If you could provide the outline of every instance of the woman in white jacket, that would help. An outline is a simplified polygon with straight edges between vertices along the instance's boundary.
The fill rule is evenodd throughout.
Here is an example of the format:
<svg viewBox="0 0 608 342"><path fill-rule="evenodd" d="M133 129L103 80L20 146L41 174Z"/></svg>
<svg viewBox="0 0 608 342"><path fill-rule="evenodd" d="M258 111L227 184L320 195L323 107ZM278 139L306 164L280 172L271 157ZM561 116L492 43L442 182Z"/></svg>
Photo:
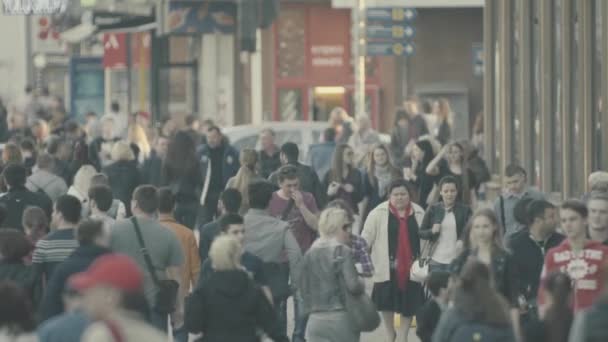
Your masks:
<svg viewBox="0 0 608 342"><path fill-rule="evenodd" d="M400 341L406 341L412 317L424 302L423 290L420 284L409 280L410 265L420 256L420 242L418 231L424 215L424 210L418 205L411 201L411 193L408 183L403 180L394 180L388 187L389 200L381 204L371 211L364 225L362 236L370 247L371 255L375 270L373 278L374 283L372 298L378 309L382 313L383 319L390 342L395 341L398 335L394 325L393 315L397 313L401 315Z"/></svg>

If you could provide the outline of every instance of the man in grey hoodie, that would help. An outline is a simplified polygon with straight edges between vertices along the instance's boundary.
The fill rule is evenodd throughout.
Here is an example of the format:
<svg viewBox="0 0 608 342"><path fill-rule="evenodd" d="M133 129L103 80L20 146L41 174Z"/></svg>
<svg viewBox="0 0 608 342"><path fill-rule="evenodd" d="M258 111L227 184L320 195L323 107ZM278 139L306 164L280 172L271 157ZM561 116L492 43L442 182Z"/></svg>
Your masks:
<svg viewBox="0 0 608 342"><path fill-rule="evenodd" d="M286 301L290 294L289 277L293 280L298 279L299 265L302 255L301 250L287 223L270 215L267 210L275 188L271 183L264 181L252 183L249 187L250 208L244 217L245 234L244 243L245 250L261 259L264 264L264 273L273 296L273 300L283 331L286 331L287 324L286 319ZM285 259L284 251L287 255L287 263Z"/></svg>

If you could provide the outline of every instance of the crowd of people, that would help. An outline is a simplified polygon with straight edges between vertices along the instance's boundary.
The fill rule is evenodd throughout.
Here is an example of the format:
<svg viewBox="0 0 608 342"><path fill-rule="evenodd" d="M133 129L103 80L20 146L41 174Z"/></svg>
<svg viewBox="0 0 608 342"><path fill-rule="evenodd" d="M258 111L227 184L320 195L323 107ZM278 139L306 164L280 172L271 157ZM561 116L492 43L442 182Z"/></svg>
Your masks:
<svg viewBox="0 0 608 342"><path fill-rule="evenodd" d="M156 130L145 112L128 117L115 102L107 115L88 115L85 124L61 116L58 101L41 101L28 89L29 100L11 110L2 151L0 191L0 341L68 342L73 341L166 341L170 333L175 342L188 340L246 342L270 339L275 341L352 342L383 323L388 342L406 342L414 319L420 341L588 342L608 340L605 326L608 300L608 172L591 174L588 194L553 205L544 194L529 186L526 170L515 164L506 167L505 190L488 209L480 204L490 172L480 158L479 147L467 141L455 142L451 133L451 110L447 99L421 105L412 98L397 115L391 143L383 146L368 117L352 118L340 107L333 111L322 141L310 147L305 165L298 145L289 141L277 147L273 130L266 129L260 134L261 150L236 150L213 122L190 117L182 125L169 121ZM294 299L293 332L288 333L287 299Z"/></svg>

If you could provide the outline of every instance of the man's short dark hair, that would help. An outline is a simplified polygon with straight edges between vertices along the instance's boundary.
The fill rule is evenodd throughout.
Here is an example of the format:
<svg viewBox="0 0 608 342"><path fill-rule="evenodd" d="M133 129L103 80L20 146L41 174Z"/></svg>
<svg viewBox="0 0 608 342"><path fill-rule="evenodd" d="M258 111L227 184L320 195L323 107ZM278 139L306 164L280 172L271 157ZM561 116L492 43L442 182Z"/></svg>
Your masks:
<svg viewBox="0 0 608 342"><path fill-rule="evenodd" d="M69 223L76 224L80 221L81 216L82 206L80 200L74 196L65 194L59 197L55 204L55 209L60 213L61 213L65 221Z"/></svg>
<svg viewBox="0 0 608 342"><path fill-rule="evenodd" d="M298 161L299 155L299 150L298 145L292 142L286 142L288 143L284 143L281 147L281 153L283 153L288 161L288 163L294 163Z"/></svg>
<svg viewBox="0 0 608 342"><path fill-rule="evenodd" d="M278 180L280 184L286 180L291 180L298 179L298 174L297 169L295 166L291 165L286 165L279 168L278 173Z"/></svg>
<svg viewBox="0 0 608 342"><path fill-rule="evenodd" d="M153 214L157 211L159 206L158 193L156 187L149 185L142 185L137 187L134 191L133 195L133 199L137 205L138 208L147 214Z"/></svg>
<svg viewBox="0 0 608 342"><path fill-rule="evenodd" d="M87 219L82 222L78 225L77 232L77 239L80 245L90 245L94 244L95 240L104 233L103 222L99 220Z"/></svg>
<svg viewBox="0 0 608 342"><path fill-rule="evenodd" d="M230 225L234 225L241 224L241 226L244 222L243 217L238 214L234 213L229 213L227 214L222 216L219 220L219 225L223 233L227 232L228 229Z"/></svg>
<svg viewBox="0 0 608 342"><path fill-rule="evenodd" d="M218 126L214 125L212 125L208 127L207 132L212 132L214 131L221 135L222 134L221 130Z"/></svg>
<svg viewBox="0 0 608 342"><path fill-rule="evenodd" d="M441 191L443 187L443 185L448 184L454 184L458 192L459 190L459 186L458 182L456 178L452 176L446 176L442 178L439 183L439 190Z"/></svg>
<svg viewBox="0 0 608 342"><path fill-rule="evenodd" d="M158 195L159 209L158 207L159 212L165 214L169 214L173 212L175 205L175 196L172 191L169 187L163 187L158 190Z"/></svg>
<svg viewBox="0 0 608 342"><path fill-rule="evenodd" d="M224 190L221 194L219 199L222 203L225 209L229 213L238 213L240 209L242 202L242 195L239 190L232 188Z"/></svg>
<svg viewBox="0 0 608 342"><path fill-rule="evenodd" d="M534 200L533 198L524 196L524 197L518 200L515 204L513 210L513 215L516 222L522 225L528 226L533 222L533 218L529 216L528 209L528 205Z"/></svg>
<svg viewBox="0 0 608 342"><path fill-rule="evenodd" d="M0 229L0 253L5 262L19 262L30 253L32 249L32 245L23 232L15 229Z"/></svg>
<svg viewBox="0 0 608 342"><path fill-rule="evenodd" d="M10 163L4 170L2 174L7 185L12 188L21 187L25 185L27 176L27 170L22 164Z"/></svg>
<svg viewBox="0 0 608 342"><path fill-rule="evenodd" d="M529 222L526 224L532 224L536 218L544 218L545 212L548 209L555 209L556 207L551 203L545 200L531 200L527 205L527 215Z"/></svg>
<svg viewBox="0 0 608 342"><path fill-rule="evenodd" d="M425 99L424 101L423 99L421 106L423 113L428 114L433 112L433 105L431 101L427 99Z"/></svg>
<svg viewBox="0 0 608 342"><path fill-rule="evenodd" d="M104 212L106 212L111 208L113 200L113 194L111 188L107 186L103 185L96 185L91 187L90 187L88 192L88 196L90 200L94 201L98 209Z"/></svg>
<svg viewBox="0 0 608 342"><path fill-rule="evenodd" d="M114 101L111 104L111 110L114 112L119 112L120 110L120 106L118 102Z"/></svg>
<svg viewBox="0 0 608 342"><path fill-rule="evenodd" d="M269 182L265 181L258 181L249 185L249 192L250 208L257 209L266 210L268 207L274 191L275 191L275 186Z"/></svg>
<svg viewBox="0 0 608 342"><path fill-rule="evenodd" d="M588 209L585 204L581 201L576 199L570 199L565 201L564 201L561 206L561 210L565 210L565 209L574 211L578 213L581 217L586 218L588 217Z"/></svg>
<svg viewBox="0 0 608 342"><path fill-rule="evenodd" d="M195 117L197 116L191 114L191 115L186 116L185 120L185 124L188 126L190 126L199 119L197 118L199 117Z"/></svg>
<svg viewBox="0 0 608 342"><path fill-rule="evenodd" d="M435 271L430 273L427 279L427 285L429 289L433 296L437 297L440 293L440 289L445 289L447 288L450 275L448 272L439 271Z"/></svg>
<svg viewBox="0 0 608 342"><path fill-rule="evenodd" d="M334 128L330 127L328 128L326 128L323 133L323 137L325 142L334 142L336 137L336 131Z"/></svg>
<svg viewBox="0 0 608 342"><path fill-rule="evenodd" d="M508 165L505 170L505 173L507 177L511 177L515 176L519 174L524 175L522 176L527 177L527 174L524 168L520 166L515 164L510 164L512 165Z"/></svg>
<svg viewBox="0 0 608 342"><path fill-rule="evenodd" d="M100 185L104 185L109 186L109 180L107 176L103 173L96 173L91 179L91 186Z"/></svg>

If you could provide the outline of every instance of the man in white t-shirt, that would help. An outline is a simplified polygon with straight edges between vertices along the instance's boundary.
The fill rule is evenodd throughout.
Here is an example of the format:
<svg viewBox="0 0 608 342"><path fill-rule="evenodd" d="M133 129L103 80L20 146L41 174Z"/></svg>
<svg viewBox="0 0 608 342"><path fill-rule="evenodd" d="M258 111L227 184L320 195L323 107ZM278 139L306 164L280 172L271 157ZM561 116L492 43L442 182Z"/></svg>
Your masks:
<svg viewBox="0 0 608 342"><path fill-rule="evenodd" d="M107 118L111 118L113 120L114 132L114 138L124 139L127 137L128 121L128 115L120 111L120 105L116 102L112 102L111 109L110 113L104 114L99 122L104 122Z"/></svg>

